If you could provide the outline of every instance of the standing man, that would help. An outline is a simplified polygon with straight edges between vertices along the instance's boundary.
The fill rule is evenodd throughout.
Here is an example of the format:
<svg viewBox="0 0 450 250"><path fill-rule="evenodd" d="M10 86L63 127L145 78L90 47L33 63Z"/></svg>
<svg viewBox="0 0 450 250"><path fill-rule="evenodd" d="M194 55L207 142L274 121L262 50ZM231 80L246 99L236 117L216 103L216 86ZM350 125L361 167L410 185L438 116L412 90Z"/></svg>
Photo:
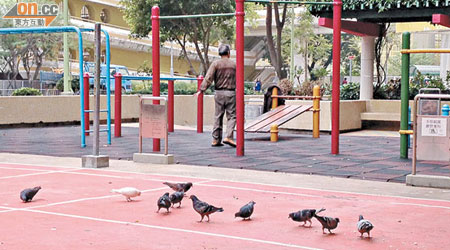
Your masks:
<svg viewBox="0 0 450 250"><path fill-rule="evenodd" d="M208 70L203 82L202 83L199 90L196 94L197 96L200 92L204 92L214 81L215 91L215 119L212 134L213 139L212 144L213 147L218 146L223 146L222 139L223 117L226 111L227 117L227 124L226 137L223 141L226 144L236 148L236 144L233 139L233 133L236 122L236 96L235 92L236 84L236 63L230 60L230 46L226 44L219 45L218 51L221 59L214 61Z"/></svg>

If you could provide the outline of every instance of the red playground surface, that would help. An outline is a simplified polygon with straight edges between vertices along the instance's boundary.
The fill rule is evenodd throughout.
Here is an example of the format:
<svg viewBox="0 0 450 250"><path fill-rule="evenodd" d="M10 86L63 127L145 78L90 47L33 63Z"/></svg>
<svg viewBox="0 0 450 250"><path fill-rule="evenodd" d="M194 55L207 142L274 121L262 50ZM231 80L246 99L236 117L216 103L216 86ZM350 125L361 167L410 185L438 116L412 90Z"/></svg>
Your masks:
<svg viewBox="0 0 450 250"><path fill-rule="evenodd" d="M0 164L0 249L200 249L446 249L450 246L450 201L418 199L287 187L174 176L134 173L105 170L11 164ZM193 209L191 200L184 198L181 208L173 208L169 214L163 209L156 214L158 198L166 192L173 192L163 184L164 181L175 182L194 182L193 186L187 193L218 207L223 207L225 212L210 215L212 221L199 223L200 217ZM322 234L322 227L316 219L312 220L312 228L301 227L299 223L288 219L288 214L301 209L326 207L322 215L339 218L341 222L333 234ZM361 214L373 223L372 238L361 238L356 229L357 218ZM112 188L135 187L143 192L129 203L119 194L109 193ZM234 219L234 213L251 200L256 201L255 210L250 220ZM43 186L31 203L23 203L19 198L20 190L35 186Z"/></svg>

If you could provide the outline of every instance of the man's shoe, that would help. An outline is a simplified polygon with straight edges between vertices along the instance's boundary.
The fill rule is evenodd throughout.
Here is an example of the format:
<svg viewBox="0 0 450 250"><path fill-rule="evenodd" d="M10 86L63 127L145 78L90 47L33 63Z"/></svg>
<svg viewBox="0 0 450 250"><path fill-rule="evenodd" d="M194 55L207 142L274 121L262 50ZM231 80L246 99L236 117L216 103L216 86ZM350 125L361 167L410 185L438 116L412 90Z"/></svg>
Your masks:
<svg viewBox="0 0 450 250"><path fill-rule="evenodd" d="M212 144L210 145L213 147L223 146L223 144L218 140L213 140Z"/></svg>
<svg viewBox="0 0 450 250"><path fill-rule="evenodd" d="M226 138L223 140L223 144L224 143L230 146L235 147L236 147L236 144L232 139Z"/></svg>

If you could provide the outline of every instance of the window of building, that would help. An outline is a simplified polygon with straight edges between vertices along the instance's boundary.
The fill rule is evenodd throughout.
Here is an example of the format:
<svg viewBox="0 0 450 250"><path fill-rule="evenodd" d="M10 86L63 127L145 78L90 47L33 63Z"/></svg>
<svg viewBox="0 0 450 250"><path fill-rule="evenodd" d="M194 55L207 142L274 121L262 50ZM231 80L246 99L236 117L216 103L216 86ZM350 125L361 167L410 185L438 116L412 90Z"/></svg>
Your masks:
<svg viewBox="0 0 450 250"><path fill-rule="evenodd" d="M81 18L84 19L91 19L90 17L89 8L85 5L84 5L81 10Z"/></svg>
<svg viewBox="0 0 450 250"><path fill-rule="evenodd" d="M100 13L100 18L102 22L107 23L111 20L109 20L110 18L109 11L106 9L102 9Z"/></svg>

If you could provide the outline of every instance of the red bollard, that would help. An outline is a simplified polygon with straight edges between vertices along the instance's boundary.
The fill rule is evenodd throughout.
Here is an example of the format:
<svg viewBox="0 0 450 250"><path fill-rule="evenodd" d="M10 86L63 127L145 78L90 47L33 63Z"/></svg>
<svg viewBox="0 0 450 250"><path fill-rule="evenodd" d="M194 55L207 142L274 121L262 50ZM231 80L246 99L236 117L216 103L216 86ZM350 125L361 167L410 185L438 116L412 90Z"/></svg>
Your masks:
<svg viewBox="0 0 450 250"><path fill-rule="evenodd" d="M168 83L168 132L174 132L174 80L169 80Z"/></svg>
<svg viewBox="0 0 450 250"><path fill-rule="evenodd" d="M204 95L202 91L198 96L197 105L197 133L203 133L203 97ZM200 90L200 87L203 81L204 77L200 75L197 79L198 83L198 90Z"/></svg>
<svg viewBox="0 0 450 250"><path fill-rule="evenodd" d="M83 92L84 98L84 110L85 127L85 131L89 130L90 126L89 112L85 112L87 110L89 110L89 97L90 99L89 92L89 79L90 77L88 73L84 73L83 76L83 82L84 94ZM89 132L85 132L85 136L89 136L90 133Z"/></svg>
<svg viewBox="0 0 450 250"><path fill-rule="evenodd" d="M160 33L160 24L159 22L160 10L158 6L153 6L151 11L152 27L152 64L153 68L152 71L153 75L152 86L152 95L159 97L160 95ZM160 152L160 139L153 139L153 152ZM158 100L154 100L152 104L158 104L161 102Z"/></svg>
<svg viewBox="0 0 450 250"><path fill-rule="evenodd" d="M122 76L119 72L114 75L115 81L115 93L114 91L115 97L115 103L114 122L114 136L117 137L121 137L121 114L122 94Z"/></svg>

